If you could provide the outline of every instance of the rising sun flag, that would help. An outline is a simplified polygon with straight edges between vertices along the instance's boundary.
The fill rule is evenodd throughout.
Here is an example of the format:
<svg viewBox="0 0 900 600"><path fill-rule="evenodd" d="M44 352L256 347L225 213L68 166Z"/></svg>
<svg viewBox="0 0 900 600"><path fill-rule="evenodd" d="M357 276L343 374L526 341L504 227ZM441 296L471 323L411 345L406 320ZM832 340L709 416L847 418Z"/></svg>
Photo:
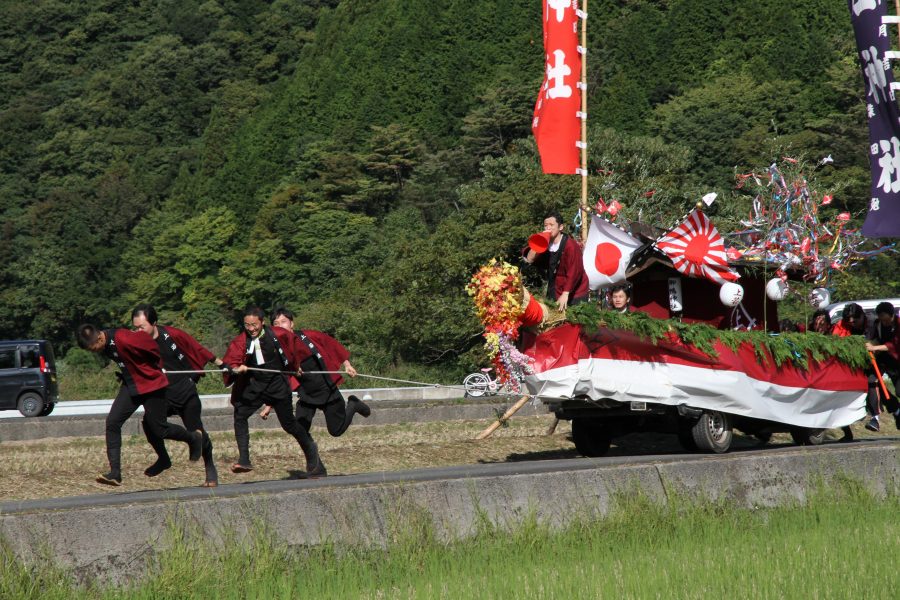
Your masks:
<svg viewBox="0 0 900 600"><path fill-rule="evenodd" d="M720 284L730 281L736 281L740 275L729 267L723 239L706 215L698 209L694 209L685 221L656 241L656 246L671 259L675 268L684 275L691 277L704 277Z"/></svg>

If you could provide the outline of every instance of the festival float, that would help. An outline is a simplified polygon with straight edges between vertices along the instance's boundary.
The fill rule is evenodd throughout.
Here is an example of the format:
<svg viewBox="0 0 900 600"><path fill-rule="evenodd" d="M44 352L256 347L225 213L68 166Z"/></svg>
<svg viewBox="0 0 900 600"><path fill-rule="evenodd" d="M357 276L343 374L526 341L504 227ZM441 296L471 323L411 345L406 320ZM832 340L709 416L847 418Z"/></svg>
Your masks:
<svg viewBox="0 0 900 600"><path fill-rule="evenodd" d="M835 263L865 256L854 242L857 232L838 232L845 238L840 259L834 253L818 255L821 244L834 245L830 222L804 229L804 220L788 224L783 217L764 221L765 226L733 236L757 241L739 251L736 244L728 247L706 216L697 208L677 228L648 239L646 226L629 227L636 235L594 214L584 256L592 284L628 281L632 286L632 306L628 312L603 311L595 300L560 313L527 292L517 266L494 260L475 273L468 287L485 328L486 346L500 380L522 396L521 405L530 400L543 403L557 418L572 421L573 439L579 452L589 457L605 454L613 438L637 431L675 432L686 449L717 452L728 451L735 427L766 442L773 432L789 432L798 444L821 444L827 429L845 426L865 417L867 355L860 340L810 333L779 332L778 303L790 293L792 280L810 278L812 264ZM820 198L799 194L791 202L813 209ZM816 306L827 304L827 291L816 287L809 300ZM794 236L799 241L774 248L774 242ZM818 233L819 244L804 244L804 238ZM766 280L767 268L774 276Z"/></svg>
<svg viewBox="0 0 900 600"><path fill-rule="evenodd" d="M868 355L860 339L779 331L778 302L793 292L796 280L816 284L808 299L814 309L829 304L828 282L833 273L884 252L897 252L893 245L878 246L862 235L885 237L888 233L872 210L880 210L873 177L873 207L862 230L851 227L851 215L832 209L833 197L810 189L800 160L786 156L762 171L738 175L737 189L752 189L752 208L738 230L721 236L705 212L717 199L711 193L669 230L636 222L614 221L622 205L588 204L587 117L585 73L586 15L574 3L546 1L543 6L546 73L535 107L533 127L544 173L581 175L580 223L588 224L582 236L584 265L595 291L626 281L633 287L631 309L624 313L600 310L596 294L589 302L560 313L525 290L518 267L495 259L475 273L467 289L485 328L486 347L501 382L522 398L480 437L484 437L528 401L544 403L559 419L571 420L576 450L587 456L604 455L615 437L638 431L674 432L687 450L727 452L736 428L765 442L773 432L787 431L798 444L821 444L827 429L847 426L865 417ZM535 252L546 250L545 239L531 237ZM829 156L810 169L829 164ZM581 44L576 36L581 21Z"/></svg>

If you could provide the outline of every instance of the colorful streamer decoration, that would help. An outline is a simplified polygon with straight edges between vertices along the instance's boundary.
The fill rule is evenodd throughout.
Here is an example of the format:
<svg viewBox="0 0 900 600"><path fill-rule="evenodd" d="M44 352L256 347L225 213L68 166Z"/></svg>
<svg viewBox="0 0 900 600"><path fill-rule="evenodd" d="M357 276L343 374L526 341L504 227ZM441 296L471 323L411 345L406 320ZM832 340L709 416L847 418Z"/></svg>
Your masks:
<svg viewBox="0 0 900 600"><path fill-rule="evenodd" d="M752 207L747 219L741 221L742 228L725 236L730 244L727 253L730 260L766 263L778 272L800 272L804 280L827 286L833 272L846 270L862 261L886 252L896 252L895 244L877 245L852 224L852 215L846 212L839 213L831 206L835 198L830 194L821 194L812 188L803 173L804 164L796 159L786 156L782 161L782 167L773 162L763 173L738 174L736 188L752 194Z"/></svg>

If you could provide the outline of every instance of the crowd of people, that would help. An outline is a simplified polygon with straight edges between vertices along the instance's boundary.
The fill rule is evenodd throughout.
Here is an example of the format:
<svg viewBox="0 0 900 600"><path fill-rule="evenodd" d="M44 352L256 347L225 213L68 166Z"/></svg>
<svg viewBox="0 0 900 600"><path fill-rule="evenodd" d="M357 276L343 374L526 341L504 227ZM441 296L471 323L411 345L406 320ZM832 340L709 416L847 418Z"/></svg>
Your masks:
<svg viewBox="0 0 900 600"><path fill-rule="evenodd" d="M368 417L372 409L353 395L346 402L338 388L342 381L341 371L352 377L357 375L346 348L331 336L315 330L294 330L294 314L286 308L276 309L269 326L263 309L252 305L243 311L242 331L231 342L221 359L186 332L174 327L159 325L156 311L150 304L140 304L132 311L132 328L101 329L89 323L79 326L76 337L80 347L103 355L116 363L121 384L105 422L106 445L109 471L97 477L98 482L114 486L122 485L121 446L121 427L140 407L144 407L143 430L158 459L143 472L148 477L157 477L172 466L164 440L175 440L187 443L190 461L204 460L205 474L204 487L217 487L218 477L211 441L202 424L197 382L207 372L206 365L214 364L230 387L238 460L230 466L234 474L253 471L249 450L249 417L261 409L263 419L274 409L282 429L296 440L305 458L305 468L300 477L322 477L328 473L309 430L316 410L323 410L330 435L339 436L346 431L356 413ZM168 416L180 416L183 426L168 421ZM299 398L294 411L292 397L296 389Z"/></svg>
<svg viewBox="0 0 900 600"><path fill-rule="evenodd" d="M895 386L900 385L900 320L896 315L896 308L889 302L882 302L876 305L874 323L868 324L865 312L859 304L851 303L844 307L841 320L832 327L826 311L816 311L810 321L810 330L845 337L857 335L865 337L865 346L872 359L872 367L867 369L868 381L867 408L869 419L865 426L869 431L880 431L880 414L883 406L894 417L895 425L900 430L900 405L895 394L891 394L884 384L883 377L887 376ZM844 428L846 440L849 428Z"/></svg>

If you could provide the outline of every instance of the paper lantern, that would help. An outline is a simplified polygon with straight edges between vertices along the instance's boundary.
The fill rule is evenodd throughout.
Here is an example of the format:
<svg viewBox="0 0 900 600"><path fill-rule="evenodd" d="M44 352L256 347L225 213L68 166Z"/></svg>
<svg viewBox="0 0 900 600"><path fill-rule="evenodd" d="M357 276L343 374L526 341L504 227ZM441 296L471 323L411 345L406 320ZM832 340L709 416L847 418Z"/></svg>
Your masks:
<svg viewBox="0 0 900 600"><path fill-rule="evenodd" d="M669 278L668 281L669 298L670 312L679 313L683 311L683 300L681 279L676 277L674 278Z"/></svg>
<svg viewBox="0 0 900 600"><path fill-rule="evenodd" d="M741 285L731 282L726 282L721 286L719 294L720 300L725 306L731 307L735 307L739 305L743 299L744 293L743 287Z"/></svg>
<svg viewBox="0 0 900 600"><path fill-rule="evenodd" d="M815 288L809 293L808 300L812 307L818 309L823 308L831 303L830 292L825 288Z"/></svg>
<svg viewBox="0 0 900 600"><path fill-rule="evenodd" d="M769 299L778 302L783 300L787 295L789 288L786 282L781 279L776 277L768 281L765 288L766 294Z"/></svg>

